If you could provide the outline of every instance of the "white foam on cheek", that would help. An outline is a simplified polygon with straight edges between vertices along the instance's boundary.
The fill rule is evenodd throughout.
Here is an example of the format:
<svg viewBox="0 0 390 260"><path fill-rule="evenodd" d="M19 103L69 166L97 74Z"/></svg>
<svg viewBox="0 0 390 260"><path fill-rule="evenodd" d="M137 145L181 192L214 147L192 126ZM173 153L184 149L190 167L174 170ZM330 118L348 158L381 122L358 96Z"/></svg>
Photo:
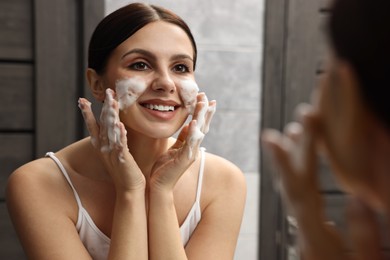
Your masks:
<svg viewBox="0 0 390 260"><path fill-rule="evenodd" d="M127 79L118 80L116 83L116 93L120 111L121 110L123 110L131 106L145 90L146 88L146 83L143 81L137 78L125 78Z"/></svg>
<svg viewBox="0 0 390 260"><path fill-rule="evenodd" d="M191 115L193 113L196 103L196 101L197 95L199 91L198 85L192 80L182 80L179 85L180 91L180 95L183 101L185 106Z"/></svg>

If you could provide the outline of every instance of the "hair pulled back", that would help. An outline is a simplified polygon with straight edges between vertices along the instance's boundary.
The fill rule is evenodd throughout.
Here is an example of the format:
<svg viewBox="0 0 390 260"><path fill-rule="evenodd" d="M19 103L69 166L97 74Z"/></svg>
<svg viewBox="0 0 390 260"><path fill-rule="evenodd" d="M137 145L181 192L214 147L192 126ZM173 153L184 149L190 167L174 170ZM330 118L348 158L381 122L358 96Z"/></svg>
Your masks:
<svg viewBox="0 0 390 260"><path fill-rule="evenodd" d="M192 44L194 52L193 54L194 68L196 64L197 52L196 44L192 34L188 26L180 17L169 10L157 6L140 3L132 3L117 10L107 16L98 24L93 33L89 44L88 53L88 67L95 70L99 74L103 74L109 57L113 50L119 45L143 27L150 23L157 21L164 21L178 26L184 30L188 36Z"/></svg>
<svg viewBox="0 0 390 260"><path fill-rule="evenodd" d="M340 58L349 62L353 67L359 80L361 91L363 98L371 109L385 124L390 130L390 102L389 98L390 90L390 0L335 0L333 7L329 25L330 35L330 39L336 54Z"/></svg>

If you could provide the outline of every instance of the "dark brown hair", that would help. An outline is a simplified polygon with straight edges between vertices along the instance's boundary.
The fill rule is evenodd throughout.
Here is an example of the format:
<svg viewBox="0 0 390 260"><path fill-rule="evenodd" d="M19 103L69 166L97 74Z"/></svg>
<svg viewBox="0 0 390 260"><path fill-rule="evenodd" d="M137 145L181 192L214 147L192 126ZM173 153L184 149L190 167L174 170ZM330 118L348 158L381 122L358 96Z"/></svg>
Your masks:
<svg viewBox="0 0 390 260"><path fill-rule="evenodd" d="M158 6L139 3L132 3L117 10L107 16L98 24L93 33L89 44L88 55L88 67L94 69L99 74L104 73L108 58L114 49L133 34L146 25L152 22L159 21L163 21L177 25L185 31L191 41L194 52L193 54L194 68L196 64L197 52L196 44L192 34L188 26L179 16L168 10Z"/></svg>
<svg viewBox="0 0 390 260"><path fill-rule="evenodd" d="M390 0L335 0L332 10L332 14L329 22L330 40L338 57L345 60L351 64L357 75L360 85L362 96L372 111L390 128L390 41Z"/></svg>

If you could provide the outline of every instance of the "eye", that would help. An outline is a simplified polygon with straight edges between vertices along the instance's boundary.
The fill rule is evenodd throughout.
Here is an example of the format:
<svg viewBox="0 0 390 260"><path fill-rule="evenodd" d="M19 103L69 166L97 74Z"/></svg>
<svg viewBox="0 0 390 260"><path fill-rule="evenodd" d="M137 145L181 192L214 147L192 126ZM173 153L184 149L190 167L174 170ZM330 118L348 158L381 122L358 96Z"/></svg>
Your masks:
<svg viewBox="0 0 390 260"><path fill-rule="evenodd" d="M130 69L137 70L141 71L149 69L149 66L144 62L138 62L131 64L129 67Z"/></svg>
<svg viewBox="0 0 390 260"><path fill-rule="evenodd" d="M179 64L175 66L174 65L173 71L181 73L185 73L190 72L190 68L187 65L183 64Z"/></svg>

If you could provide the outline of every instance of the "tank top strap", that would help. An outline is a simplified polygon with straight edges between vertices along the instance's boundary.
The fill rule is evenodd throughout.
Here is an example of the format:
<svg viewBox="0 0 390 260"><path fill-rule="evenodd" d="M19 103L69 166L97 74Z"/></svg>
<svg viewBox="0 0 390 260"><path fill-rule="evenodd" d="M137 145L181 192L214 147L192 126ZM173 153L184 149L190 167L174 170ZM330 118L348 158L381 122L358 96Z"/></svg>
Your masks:
<svg viewBox="0 0 390 260"><path fill-rule="evenodd" d="M204 173L205 155L205 150L207 150L203 147L200 148L201 155L201 159L200 163L198 179L197 188L196 198L196 202L198 202L200 201L200 197L202 188L203 178Z"/></svg>
<svg viewBox="0 0 390 260"><path fill-rule="evenodd" d="M53 152L48 152L47 154L46 152L46 157L50 157L56 164L59 168L63 175L66 179L68 183L72 189L78 205L79 209L83 208L82 207L81 201L79 196L73 184L72 183L70 178L65 168L58 158L55 156Z"/></svg>

